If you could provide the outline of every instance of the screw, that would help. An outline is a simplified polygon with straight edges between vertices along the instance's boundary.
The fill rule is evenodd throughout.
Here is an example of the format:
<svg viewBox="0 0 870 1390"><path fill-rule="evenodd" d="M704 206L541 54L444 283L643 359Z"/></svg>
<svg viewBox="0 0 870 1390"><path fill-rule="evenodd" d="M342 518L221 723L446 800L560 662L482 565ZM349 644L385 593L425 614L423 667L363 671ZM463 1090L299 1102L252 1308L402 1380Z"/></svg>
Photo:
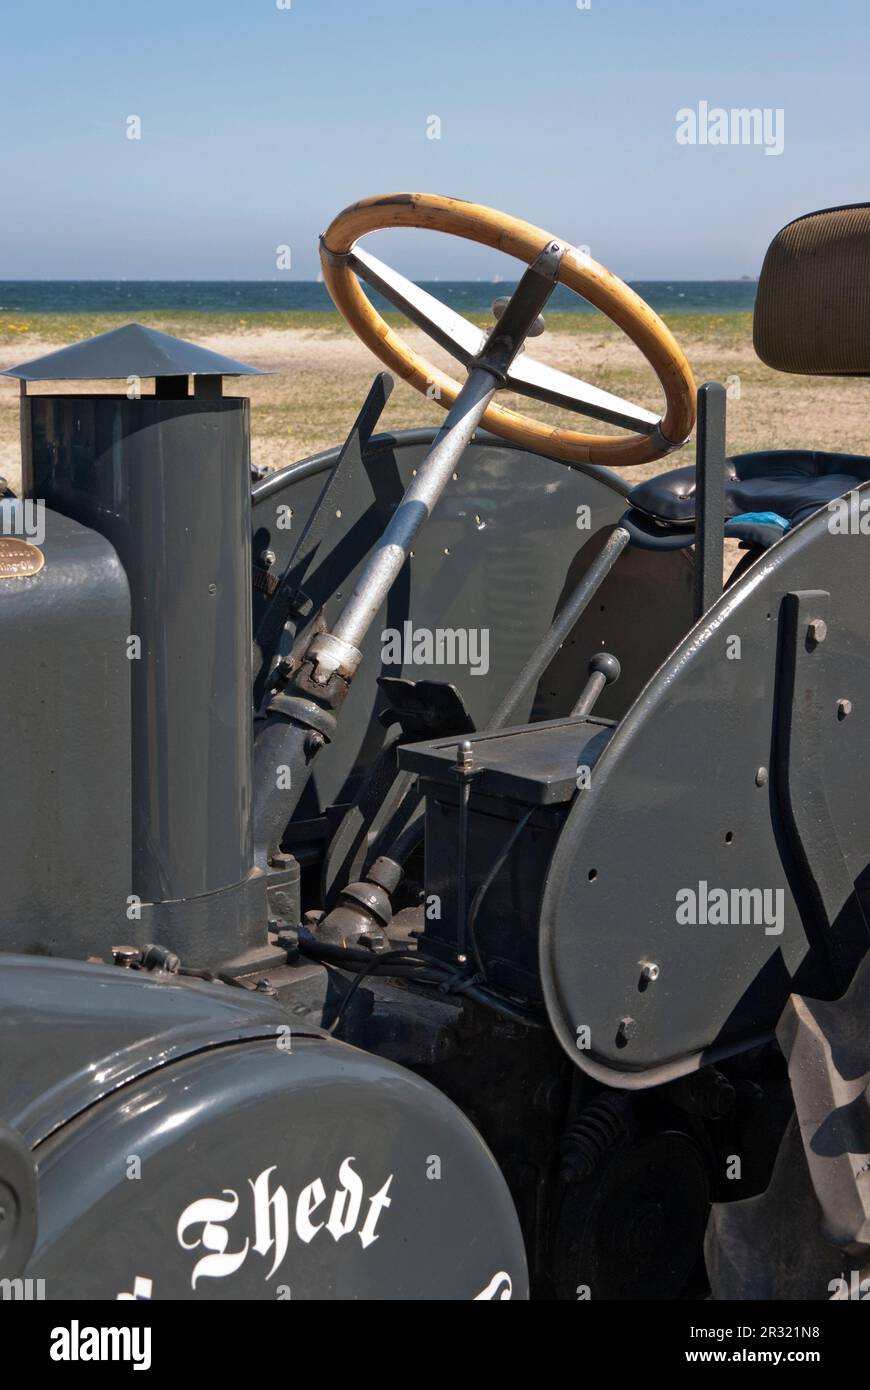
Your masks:
<svg viewBox="0 0 870 1390"><path fill-rule="evenodd" d="M758 787L762 787L767 784L768 778L768 769L762 766L757 769L755 776L755 783Z"/></svg>
<svg viewBox="0 0 870 1390"><path fill-rule="evenodd" d="M807 632L808 640L817 644L824 642L827 636L828 629L826 621L821 618L815 618L809 623Z"/></svg>
<svg viewBox="0 0 870 1390"><path fill-rule="evenodd" d="M646 962L642 965L641 974L642 979L649 982L654 982L659 978L660 972L660 968L658 964L654 962Z"/></svg>
<svg viewBox="0 0 870 1390"><path fill-rule="evenodd" d="M141 953L137 948L130 946L114 946L111 952L114 964L128 969L141 960Z"/></svg>
<svg viewBox="0 0 870 1390"><path fill-rule="evenodd" d="M837 703L837 717L841 720L845 719L852 711L852 702L848 699L840 699Z"/></svg>

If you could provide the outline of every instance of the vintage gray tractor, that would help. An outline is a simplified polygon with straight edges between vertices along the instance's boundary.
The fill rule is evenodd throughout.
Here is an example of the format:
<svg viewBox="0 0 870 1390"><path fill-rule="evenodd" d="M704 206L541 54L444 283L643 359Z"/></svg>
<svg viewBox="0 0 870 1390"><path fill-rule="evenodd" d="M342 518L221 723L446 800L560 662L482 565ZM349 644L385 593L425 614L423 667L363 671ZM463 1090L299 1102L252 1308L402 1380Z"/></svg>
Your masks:
<svg viewBox="0 0 870 1390"><path fill-rule="evenodd" d="M724 389L696 385L671 332L629 288L569 244L491 210L428 195L401 194L359 202L338 217L322 238L323 275L339 308L390 368L449 409L442 429L375 433L393 379L379 374L344 445L251 482L248 401L223 395L221 378L253 369L134 324L8 371L21 382L23 496L0 501L0 704L2 723L0 966L0 1275L56 1299L521 1299L847 1296L870 1262L869 804L864 759L870 710L870 458L805 449L726 456ZM869 375L870 205L799 218L773 240L758 287L755 339L762 360L787 372ZM397 225L467 236L520 258L528 268L485 334L363 250L361 237ZM609 315L645 353L665 392L661 417L543 365L523 348L560 281ZM467 369L462 387L412 351L365 296L365 281ZM598 436L540 423L495 400L505 390L607 423ZM649 462L687 442L699 401L696 462L630 487L606 466ZM118 379L118 395L53 392L44 383ZM737 537L746 552L723 591L723 537Z"/></svg>

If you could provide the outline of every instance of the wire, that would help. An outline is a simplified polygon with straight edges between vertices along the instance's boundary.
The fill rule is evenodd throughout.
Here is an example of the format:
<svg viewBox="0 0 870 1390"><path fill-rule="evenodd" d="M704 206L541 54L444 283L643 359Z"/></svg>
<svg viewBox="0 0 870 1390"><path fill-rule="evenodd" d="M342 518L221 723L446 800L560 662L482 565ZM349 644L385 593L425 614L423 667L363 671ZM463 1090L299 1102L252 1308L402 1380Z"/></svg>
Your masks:
<svg viewBox="0 0 870 1390"><path fill-rule="evenodd" d="M530 808L519 821L493 863L484 879L476 891L468 914L467 929L475 959L482 978L486 981L486 972L479 949L475 931L476 919L482 902L494 879L502 867L510 852L533 813L534 808Z"/></svg>
<svg viewBox="0 0 870 1390"><path fill-rule="evenodd" d="M300 952L312 958L331 962L345 971L357 964L362 964L338 1006L336 1016L326 1030L330 1035L335 1033L353 996L366 978L382 971L396 978L404 978L420 984L433 986L443 993L457 995L477 1002L513 1021L537 1028L548 1027L544 1017L502 998L481 985L479 975L470 975L462 968L445 961L426 960L408 950L394 950L372 957L371 953L351 948L344 948L302 937L299 943Z"/></svg>

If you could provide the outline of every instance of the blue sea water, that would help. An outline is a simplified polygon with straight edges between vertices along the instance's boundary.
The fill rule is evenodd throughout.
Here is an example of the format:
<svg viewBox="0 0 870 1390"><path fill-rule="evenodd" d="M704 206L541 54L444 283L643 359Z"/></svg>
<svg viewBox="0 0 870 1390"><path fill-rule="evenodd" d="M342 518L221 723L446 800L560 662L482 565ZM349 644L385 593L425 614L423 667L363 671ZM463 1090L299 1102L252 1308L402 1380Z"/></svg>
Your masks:
<svg viewBox="0 0 870 1390"><path fill-rule="evenodd" d="M0 281L0 315L23 315L39 313L106 313L127 314L195 311L245 314L282 311L335 312L327 291L321 283L282 280L268 281L87 281ZM752 310L757 286L754 280L722 281L672 281L634 281L631 287L659 313L727 313ZM510 282L446 281L422 282L423 287L461 313L487 313L495 297L511 292ZM553 311L592 312L590 305L560 285L549 303Z"/></svg>

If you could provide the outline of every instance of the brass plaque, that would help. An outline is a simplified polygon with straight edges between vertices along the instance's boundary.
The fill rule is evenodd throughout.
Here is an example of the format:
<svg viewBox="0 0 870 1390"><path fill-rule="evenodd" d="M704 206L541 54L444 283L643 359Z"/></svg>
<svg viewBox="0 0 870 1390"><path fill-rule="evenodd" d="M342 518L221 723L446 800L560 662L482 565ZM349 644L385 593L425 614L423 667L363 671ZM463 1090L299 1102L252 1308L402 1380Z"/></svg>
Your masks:
<svg viewBox="0 0 870 1390"><path fill-rule="evenodd" d="M34 576L40 572L45 562L44 553L39 547L25 540L15 537L0 537L0 580Z"/></svg>

